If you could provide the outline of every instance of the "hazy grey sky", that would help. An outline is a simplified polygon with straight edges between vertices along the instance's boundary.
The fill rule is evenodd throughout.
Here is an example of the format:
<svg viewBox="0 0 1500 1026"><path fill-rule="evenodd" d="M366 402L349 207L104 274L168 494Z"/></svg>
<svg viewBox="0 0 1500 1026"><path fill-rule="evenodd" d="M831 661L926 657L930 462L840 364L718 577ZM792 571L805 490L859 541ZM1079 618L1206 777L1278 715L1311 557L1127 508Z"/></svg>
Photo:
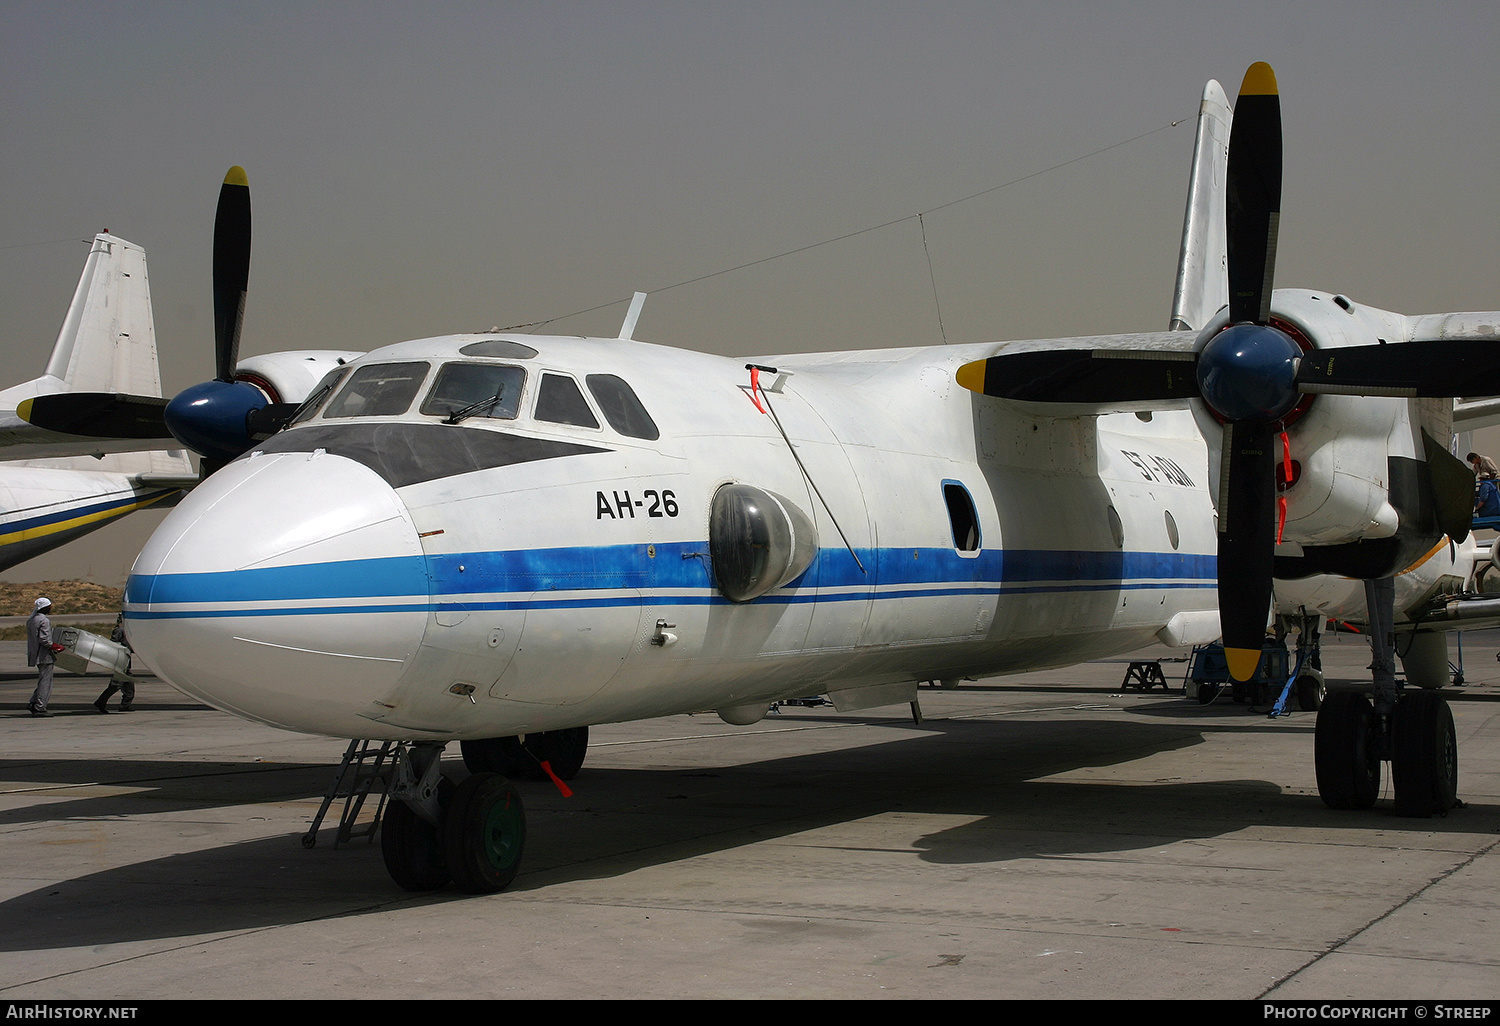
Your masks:
<svg viewBox="0 0 1500 1026"><path fill-rule="evenodd" d="M940 343L933 282L950 342L1165 328L1198 98L1208 77L1234 95L1247 64L1267 59L1279 75L1285 124L1286 176L1277 284L1325 287L1400 313L1500 308L1495 251L1500 238L1500 4L1485 2L882 3L660 2L422 3L0 2L0 328L6 385L40 373L87 252L80 241L105 227L146 248L167 392L212 376L210 242L218 185L230 164L247 168L254 209L254 248L243 355L304 347L365 349L406 338L546 319L618 300L605 310L556 322L550 331L614 334L631 291L651 291L636 337L726 354ZM14 581L80 574L120 580L155 518L139 514L83 543L7 572ZM693 285L669 285L904 217L892 226ZM1143 138L959 204L948 203L1145 134ZM932 277L914 215L923 211Z"/></svg>

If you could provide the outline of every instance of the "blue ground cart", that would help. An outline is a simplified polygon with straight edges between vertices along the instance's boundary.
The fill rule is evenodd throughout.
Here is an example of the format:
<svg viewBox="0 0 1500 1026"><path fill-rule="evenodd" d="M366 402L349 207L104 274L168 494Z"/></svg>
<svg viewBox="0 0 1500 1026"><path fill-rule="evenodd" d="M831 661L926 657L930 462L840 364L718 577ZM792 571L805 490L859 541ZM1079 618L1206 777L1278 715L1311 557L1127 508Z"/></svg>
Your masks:
<svg viewBox="0 0 1500 1026"><path fill-rule="evenodd" d="M1197 700L1205 705L1226 692L1237 703L1248 703L1253 707L1267 707L1276 701L1290 674L1288 651L1284 643L1268 639L1263 645L1262 658L1251 680L1243 683L1231 681L1222 643L1217 642L1196 647L1193 652L1188 687L1195 687ZM1296 687L1296 697L1299 707L1306 711L1317 711L1325 692L1321 671L1304 667L1300 672Z"/></svg>

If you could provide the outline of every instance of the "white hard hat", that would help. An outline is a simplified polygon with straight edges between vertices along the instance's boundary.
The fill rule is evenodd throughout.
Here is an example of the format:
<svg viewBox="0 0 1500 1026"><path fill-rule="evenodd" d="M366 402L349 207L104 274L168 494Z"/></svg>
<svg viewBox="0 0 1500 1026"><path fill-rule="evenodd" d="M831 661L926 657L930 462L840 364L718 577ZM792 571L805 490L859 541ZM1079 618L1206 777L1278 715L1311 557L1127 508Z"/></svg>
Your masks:
<svg viewBox="0 0 1500 1026"><path fill-rule="evenodd" d="M34 611L39 611L52 605L51 600L45 597L38 597L34 603Z"/></svg>

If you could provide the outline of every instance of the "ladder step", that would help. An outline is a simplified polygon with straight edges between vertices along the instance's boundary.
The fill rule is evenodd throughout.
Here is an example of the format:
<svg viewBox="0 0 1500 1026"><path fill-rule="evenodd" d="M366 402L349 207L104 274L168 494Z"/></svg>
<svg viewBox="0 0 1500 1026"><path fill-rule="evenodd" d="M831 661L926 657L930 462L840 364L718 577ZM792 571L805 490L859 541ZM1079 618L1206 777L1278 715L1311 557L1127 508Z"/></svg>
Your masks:
<svg viewBox="0 0 1500 1026"><path fill-rule="evenodd" d="M315 846L317 833L328 811L335 801L342 799L344 803L335 840L335 847L359 837L374 838L380 822L389 785L388 765L403 742L354 739L347 747L337 773L309 829L302 839L303 846L310 849ZM366 799L373 790L378 796L375 814L367 823L360 825L358 821Z"/></svg>

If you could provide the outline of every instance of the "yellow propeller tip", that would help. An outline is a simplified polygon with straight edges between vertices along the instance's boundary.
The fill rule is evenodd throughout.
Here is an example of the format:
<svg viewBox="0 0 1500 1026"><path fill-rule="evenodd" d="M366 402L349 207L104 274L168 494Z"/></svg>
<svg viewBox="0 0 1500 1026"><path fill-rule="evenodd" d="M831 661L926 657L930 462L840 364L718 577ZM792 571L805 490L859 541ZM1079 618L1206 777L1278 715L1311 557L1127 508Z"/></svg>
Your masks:
<svg viewBox="0 0 1500 1026"><path fill-rule="evenodd" d="M956 373L956 382L965 388L983 395L984 392L986 361L978 360L961 366Z"/></svg>
<svg viewBox="0 0 1500 1026"><path fill-rule="evenodd" d="M1258 62L1250 66L1245 75L1240 91L1240 95L1278 95L1278 87L1274 71L1268 63Z"/></svg>
<svg viewBox="0 0 1500 1026"><path fill-rule="evenodd" d="M249 186L246 173L242 167L237 165L230 168L224 180L225 185Z"/></svg>
<svg viewBox="0 0 1500 1026"><path fill-rule="evenodd" d="M16 414L18 418L29 423L33 401L30 397L17 403Z"/></svg>
<svg viewBox="0 0 1500 1026"><path fill-rule="evenodd" d="M1261 650L1231 648L1227 647L1224 649L1230 675L1235 682L1247 682L1253 677L1258 666L1262 655Z"/></svg>

